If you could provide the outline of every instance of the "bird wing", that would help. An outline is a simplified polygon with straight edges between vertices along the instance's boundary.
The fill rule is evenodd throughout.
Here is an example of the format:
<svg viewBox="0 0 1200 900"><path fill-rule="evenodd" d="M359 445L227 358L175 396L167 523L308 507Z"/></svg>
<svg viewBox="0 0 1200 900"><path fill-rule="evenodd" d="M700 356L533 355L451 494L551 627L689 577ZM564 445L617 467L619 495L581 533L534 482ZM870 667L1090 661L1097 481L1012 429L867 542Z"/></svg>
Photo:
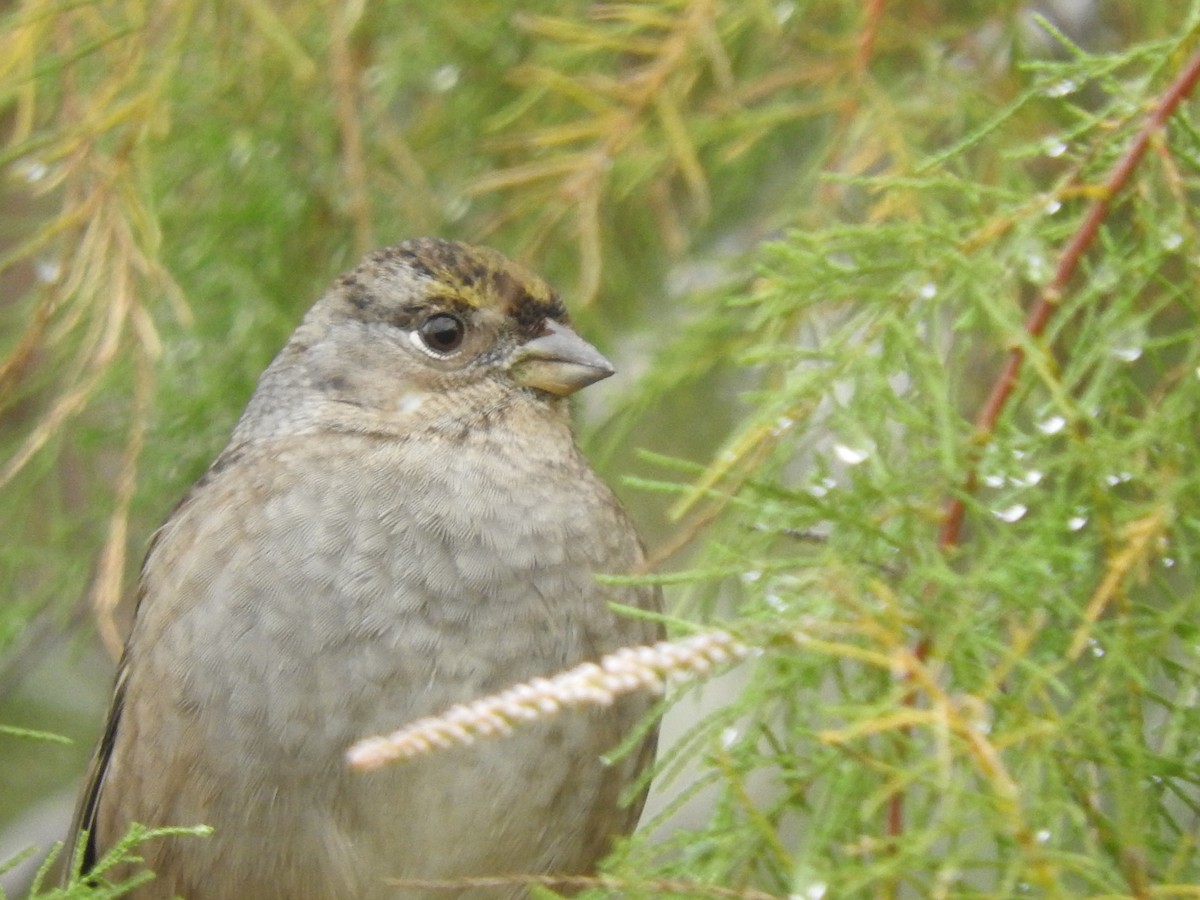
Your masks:
<svg viewBox="0 0 1200 900"><path fill-rule="evenodd" d="M76 861L81 858L78 871L88 872L96 862L96 845L95 828L100 795L112 753L123 707L127 670L124 656L119 666L113 695L104 732L91 761L85 785L74 814L70 836L71 851L67 873L67 878L76 871Z"/></svg>

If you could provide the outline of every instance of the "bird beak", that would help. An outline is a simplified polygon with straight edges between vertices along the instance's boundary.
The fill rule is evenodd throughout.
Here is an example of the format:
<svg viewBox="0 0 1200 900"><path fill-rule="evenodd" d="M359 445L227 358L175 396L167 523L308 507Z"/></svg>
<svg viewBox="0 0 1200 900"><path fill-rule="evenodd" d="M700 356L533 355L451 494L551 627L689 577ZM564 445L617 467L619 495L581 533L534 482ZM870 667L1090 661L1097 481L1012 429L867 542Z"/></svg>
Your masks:
<svg viewBox="0 0 1200 900"><path fill-rule="evenodd" d="M605 357L568 327L552 319L546 319L545 324L546 333L529 341L517 350L509 369L513 377L521 385L535 388L560 396L566 396L613 374L616 370Z"/></svg>

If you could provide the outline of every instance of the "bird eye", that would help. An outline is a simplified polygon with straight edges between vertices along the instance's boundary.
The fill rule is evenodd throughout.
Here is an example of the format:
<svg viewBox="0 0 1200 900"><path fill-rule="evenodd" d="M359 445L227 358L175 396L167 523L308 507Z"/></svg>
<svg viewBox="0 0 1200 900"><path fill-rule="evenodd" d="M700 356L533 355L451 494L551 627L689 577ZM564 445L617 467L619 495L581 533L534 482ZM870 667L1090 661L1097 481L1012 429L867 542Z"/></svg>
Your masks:
<svg viewBox="0 0 1200 900"><path fill-rule="evenodd" d="M465 324L457 317L447 313L440 313L431 316L419 326L418 332L422 342L429 350L437 354L450 354L461 346L465 332Z"/></svg>

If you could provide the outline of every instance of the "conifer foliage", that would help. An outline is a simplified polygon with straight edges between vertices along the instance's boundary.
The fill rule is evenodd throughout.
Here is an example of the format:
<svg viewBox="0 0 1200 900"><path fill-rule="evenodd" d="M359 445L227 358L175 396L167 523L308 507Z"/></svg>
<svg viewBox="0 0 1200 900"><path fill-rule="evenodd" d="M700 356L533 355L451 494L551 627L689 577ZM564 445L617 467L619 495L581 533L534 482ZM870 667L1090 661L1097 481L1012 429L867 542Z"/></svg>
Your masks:
<svg viewBox="0 0 1200 900"><path fill-rule="evenodd" d="M370 247L425 233L491 244L543 271L623 374L584 414L591 453L651 532L651 566L629 576L667 585L671 641L589 672L564 673L546 687L596 690L560 704L600 702L623 689L667 689L662 710L688 723L661 751L654 777L657 811L593 879L531 880L532 889L630 897L1188 897L1200 882L1200 284L1200 47L1197 3L644 0L634 3L370 2L19 0L0 10L0 508L5 596L0 606L0 786L47 785L54 715L11 703L12 688L49 648L79 647L81 634L119 650L131 583L152 529L220 446L258 373L325 282ZM479 739L498 740L544 697L534 691L472 707L502 718ZM451 727L435 721L408 742L435 753ZM727 670L736 690L704 690L707 676ZM69 896L115 896L108 888L77 884ZM105 865L137 852L138 832ZM477 726L468 709L452 728Z"/></svg>

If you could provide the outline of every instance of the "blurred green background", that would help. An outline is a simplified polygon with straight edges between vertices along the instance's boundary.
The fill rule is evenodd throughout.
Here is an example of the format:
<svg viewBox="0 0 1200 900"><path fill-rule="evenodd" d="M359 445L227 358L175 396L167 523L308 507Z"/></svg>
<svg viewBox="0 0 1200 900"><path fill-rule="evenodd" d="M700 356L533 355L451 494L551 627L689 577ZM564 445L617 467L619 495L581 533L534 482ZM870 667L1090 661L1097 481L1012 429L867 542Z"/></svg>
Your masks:
<svg viewBox="0 0 1200 900"><path fill-rule="evenodd" d="M702 884L780 896L1195 896L1198 790L1197 647L1198 232L1194 211L1200 156L1194 101L1185 101L1114 205L1044 337L1028 339L1021 326L1121 154L1197 47L1198 5L1169 0L1018 2L648 0L640 3L356 2L0 2L0 609L0 725L68 736L70 745L0 731L0 855L49 840L27 818L41 800L72 794L100 725L139 563L153 529L222 446L258 375L324 285L368 249L421 233L490 244L539 270L562 291L580 329L617 363L619 375L586 392L579 410L587 451L641 523L683 631L720 621L765 651L730 678L668 712L669 743L644 839L624 849L612 870L630 896L703 896ZM995 428L980 434L970 425L1012 346L1028 353L1017 390ZM947 500L967 503L966 531L949 543L937 540Z"/></svg>

